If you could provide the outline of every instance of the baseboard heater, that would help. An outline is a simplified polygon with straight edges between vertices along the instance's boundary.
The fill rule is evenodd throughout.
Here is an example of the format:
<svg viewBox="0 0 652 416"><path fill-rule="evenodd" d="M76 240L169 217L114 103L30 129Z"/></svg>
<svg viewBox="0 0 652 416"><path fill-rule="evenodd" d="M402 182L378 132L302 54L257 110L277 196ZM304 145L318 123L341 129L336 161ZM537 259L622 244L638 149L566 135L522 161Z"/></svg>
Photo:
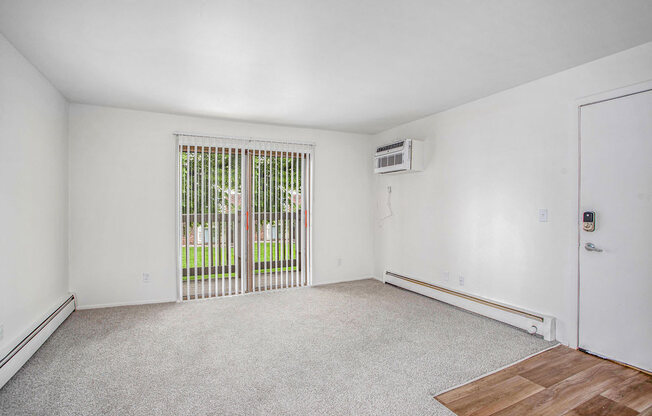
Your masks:
<svg viewBox="0 0 652 416"><path fill-rule="evenodd" d="M75 300L74 295L70 295L51 313L0 360L0 389L17 372L59 326L75 309Z"/></svg>
<svg viewBox="0 0 652 416"><path fill-rule="evenodd" d="M388 271L386 271L384 277L384 283L389 284L424 295L461 308L495 319L525 330L533 334L541 335L547 341L555 341L555 318L537 313L528 311L462 292L446 288Z"/></svg>

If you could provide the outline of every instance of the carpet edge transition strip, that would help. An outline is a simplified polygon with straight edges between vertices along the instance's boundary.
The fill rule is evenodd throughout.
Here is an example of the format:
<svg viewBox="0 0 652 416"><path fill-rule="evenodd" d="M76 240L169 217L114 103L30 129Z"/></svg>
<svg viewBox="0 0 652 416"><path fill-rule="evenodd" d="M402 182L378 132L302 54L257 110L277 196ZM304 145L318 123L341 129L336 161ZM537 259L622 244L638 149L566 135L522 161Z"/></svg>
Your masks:
<svg viewBox="0 0 652 416"><path fill-rule="evenodd" d="M536 352L518 360L506 365L496 369L454 386L443 390L433 395L432 395L434 399L441 403L437 398L439 396L443 394L453 390L464 386L486 377L501 371L545 352L558 347L562 346L564 344L558 343L557 344L546 348L540 351Z"/></svg>

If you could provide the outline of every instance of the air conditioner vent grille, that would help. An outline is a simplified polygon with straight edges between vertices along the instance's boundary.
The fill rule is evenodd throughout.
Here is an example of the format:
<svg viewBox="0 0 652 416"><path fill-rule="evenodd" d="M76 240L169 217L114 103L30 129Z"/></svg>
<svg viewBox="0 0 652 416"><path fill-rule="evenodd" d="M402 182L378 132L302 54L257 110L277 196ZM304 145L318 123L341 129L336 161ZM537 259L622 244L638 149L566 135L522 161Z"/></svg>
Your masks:
<svg viewBox="0 0 652 416"><path fill-rule="evenodd" d="M403 156L402 152L397 154L392 154L377 158L377 168L382 168L395 166L403 164Z"/></svg>
<svg viewBox="0 0 652 416"><path fill-rule="evenodd" d="M378 153L381 152L398 148L402 147L404 145L404 141L400 141L392 144L382 146L377 148L376 152Z"/></svg>

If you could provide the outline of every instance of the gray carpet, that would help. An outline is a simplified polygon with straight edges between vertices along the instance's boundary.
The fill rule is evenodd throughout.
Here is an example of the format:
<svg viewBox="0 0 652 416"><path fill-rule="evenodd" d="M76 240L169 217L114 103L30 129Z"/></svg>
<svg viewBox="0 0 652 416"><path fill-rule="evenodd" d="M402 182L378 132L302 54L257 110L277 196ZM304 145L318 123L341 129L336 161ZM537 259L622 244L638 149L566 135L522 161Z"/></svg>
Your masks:
<svg viewBox="0 0 652 416"><path fill-rule="evenodd" d="M0 391L0 414L7 415L306 415L310 414L357 415L421 414L452 415L432 395L553 345L515 328L373 280L362 281L213 300L77 311L68 318L25 366Z"/></svg>

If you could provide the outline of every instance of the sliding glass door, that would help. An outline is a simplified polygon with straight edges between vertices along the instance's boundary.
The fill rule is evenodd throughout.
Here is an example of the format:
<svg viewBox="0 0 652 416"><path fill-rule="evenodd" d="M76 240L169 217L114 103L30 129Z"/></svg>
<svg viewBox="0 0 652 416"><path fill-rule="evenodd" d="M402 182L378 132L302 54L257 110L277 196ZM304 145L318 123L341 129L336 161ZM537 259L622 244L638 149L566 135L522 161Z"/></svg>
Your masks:
<svg viewBox="0 0 652 416"><path fill-rule="evenodd" d="M249 153L249 164L252 174L250 182L251 195L249 211L251 218L251 227L249 237L249 279L247 287L248 291L258 291L308 285L307 268L307 236L306 217L308 204L304 199L308 174L305 170L309 161L309 155L283 151L254 151Z"/></svg>
<svg viewBox="0 0 652 416"><path fill-rule="evenodd" d="M311 185L313 154L313 146L306 145L248 140L178 135L178 283L179 299L188 300L311 285Z"/></svg>

